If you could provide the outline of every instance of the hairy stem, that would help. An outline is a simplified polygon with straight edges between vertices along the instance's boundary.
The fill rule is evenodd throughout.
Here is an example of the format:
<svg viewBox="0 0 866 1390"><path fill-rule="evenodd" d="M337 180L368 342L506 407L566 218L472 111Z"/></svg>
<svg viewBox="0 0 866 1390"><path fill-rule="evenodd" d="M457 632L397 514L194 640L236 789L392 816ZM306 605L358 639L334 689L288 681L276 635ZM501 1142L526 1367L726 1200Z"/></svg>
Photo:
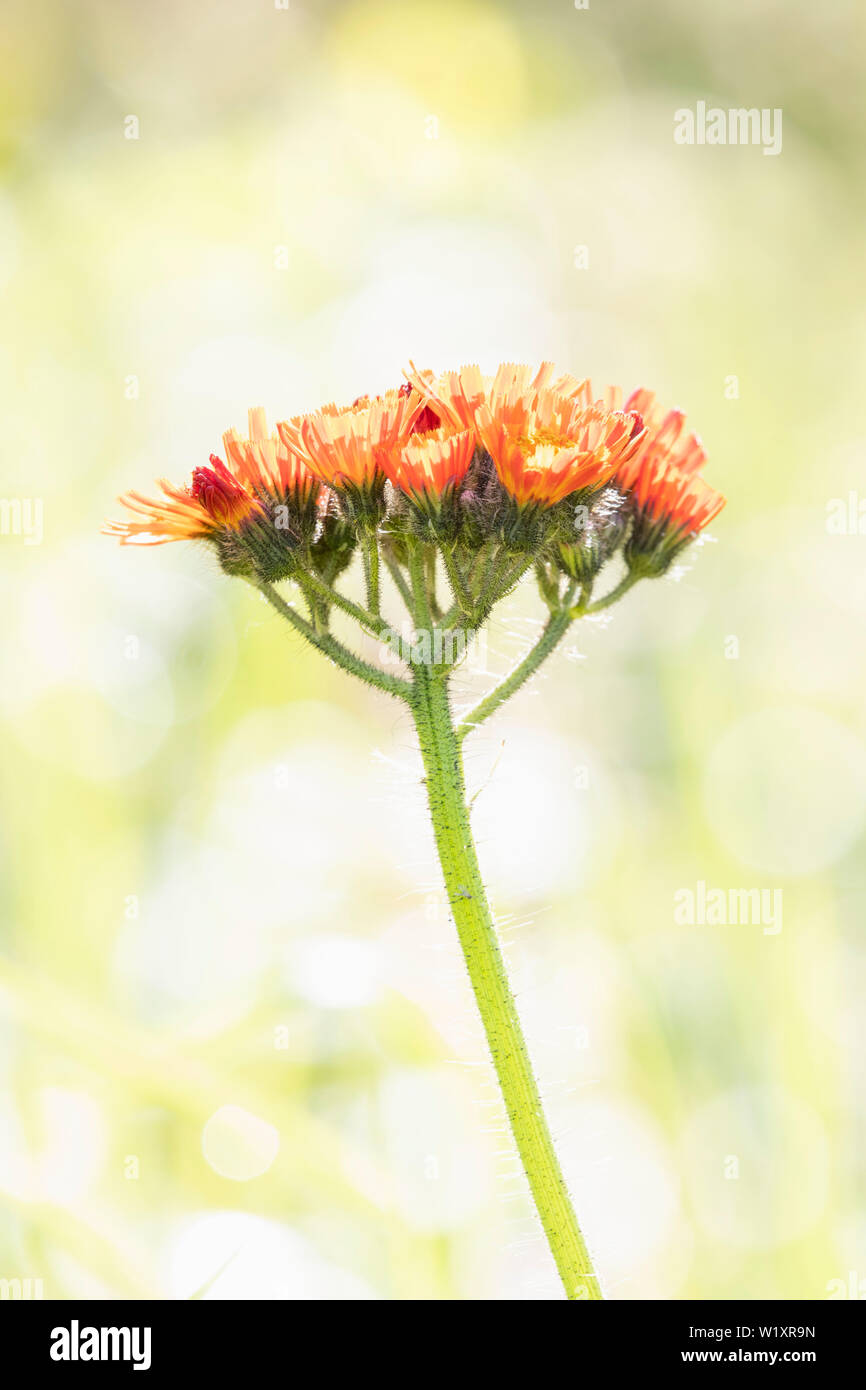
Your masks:
<svg viewBox="0 0 866 1390"><path fill-rule="evenodd" d="M383 545L382 552L385 563L406 607L411 615L413 609L413 602L411 590L389 544L386 541Z"/></svg>
<svg viewBox="0 0 866 1390"><path fill-rule="evenodd" d="M437 594L437 549L432 545L427 549L425 563L425 573L431 613L434 619L438 621L441 615Z"/></svg>
<svg viewBox="0 0 866 1390"><path fill-rule="evenodd" d="M268 601L291 626L313 646L350 674L387 693L403 699L408 698L411 688L407 681L384 671L356 655L329 633L318 631L309 623L277 593L273 585L263 582L257 586Z"/></svg>
<svg viewBox="0 0 866 1390"><path fill-rule="evenodd" d="M413 597L412 613L417 628L432 633L433 623L423 556L418 542L410 539L407 543L407 557Z"/></svg>
<svg viewBox="0 0 866 1390"><path fill-rule="evenodd" d="M370 526L366 530L362 540L362 545L366 585L367 605L368 610L377 618L380 613L379 554L377 533L374 527Z"/></svg>
<svg viewBox="0 0 866 1390"><path fill-rule="evenodd" d="M389 630L387 622L379 616L367 611L321 579L310 570L298 574L297 582L305 594L308 589L326 604L336 606L375 636L381 636L384 632Z"/></svg>
<svg viewBox="0 0 866 1390"><path fill-rule="evenodd" d="M511 591L534 562L532 556L522 556L516 563L500 572L493 571L492 584L485 596L479 599L474 615L474 625L479 628L487 619L493 607Z"/></svg>
<svg viewBox="0 0 866 1390"><path fill-rule="evenodd" d="M459 615L471 620L473 604L471 595L453 550L447 543L443 543L441 549L444 563L449 582Z"/></svg>
<svg viewBox="0 0 866 1390"><path fill-rule="evenodd" d="M629 571L621 581L608 594L584 607L580 607L580 612L590 615L603 610L616 602L628 592L643 576L635 571Z"/></svg>
<svg viewBox="0 0 866 1390"><path fill-rule="evenodd" d="M445 885L514 1139L539 1217L569 1300L601 1300L599 1284L570 1200L549 1131L483 885L470 826L460 748L452 720L446 681L443 674L422 666L415 671L411 706L417 727L425 770L429 807Z"/></svg>

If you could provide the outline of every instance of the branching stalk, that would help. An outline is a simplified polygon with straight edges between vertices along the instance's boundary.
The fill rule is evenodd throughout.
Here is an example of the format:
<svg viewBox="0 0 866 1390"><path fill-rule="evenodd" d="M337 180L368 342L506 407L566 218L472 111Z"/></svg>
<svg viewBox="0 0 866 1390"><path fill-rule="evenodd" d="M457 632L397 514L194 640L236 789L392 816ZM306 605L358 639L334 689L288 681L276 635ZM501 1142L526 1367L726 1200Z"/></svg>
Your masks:
<svg viewBox="0 0 866 1390"><path fill-rule="evenodd" d="M333 587L327 584L310 570L298 576L298 582L303 591L309 590L326 604L336 606L375 636L382 636L388 629L388 624L380 617L366 610Z"/></svg>
<svg viewBox="0 0 866 1390"><path fill-rule="evenodd" d="M309 623L276 592L273 585L263 582L258 586L268 601L290 624L295 630L321 652L350 674L386 693L405 699L410 695L411 687L407 681L384 671L361 658L347 648L331 634L318 631Z"/></svg>
<svg viewBox="0 0 866 1390"><path fill-rule="evenodd" d="M607 594L586 606L579 609L574 616L579 616L584 613L591 615L603 610L616 602L626 594L643 576L635 571L629 571L623 579Z"/></svg>
<svg viewBox="0 0 866 1390"><path fill-rule="evenodd" d="M466 734L490 714L531 676L571 625L575 583L568 588L562 607L553 612L537 644L505 681L455 728L448 693L449 668L440 663L413 665L411 682L387 673L356 656L330 634L319 631L280 597L271 584L261 583L261 592L295 630L349 673L408 703L418 732L431 819L446 890L514 1140L543 1230L569 1300L601 1300L602 1293L557 1159L506 971L476 854L467 805L461 743ZM422 546L410 540L407 557L411 584L406 593L415 626L432 632L431 601ZM371 615L329 589L329 598L369 630Z"/></svg>

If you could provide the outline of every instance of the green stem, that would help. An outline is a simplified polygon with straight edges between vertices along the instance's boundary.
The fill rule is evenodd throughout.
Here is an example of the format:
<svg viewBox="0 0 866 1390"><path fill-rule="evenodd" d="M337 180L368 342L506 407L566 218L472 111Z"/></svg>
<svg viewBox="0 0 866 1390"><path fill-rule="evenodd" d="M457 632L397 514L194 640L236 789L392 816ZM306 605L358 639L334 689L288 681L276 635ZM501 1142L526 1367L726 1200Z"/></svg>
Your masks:
<svg viewBox="0 0 866 1390"><path fill-rule="evenodd" d="M390 574L407 609L411 613L413 609L413 603L411 590L401 569L389 546L383 543L383 556Z"/></svg>
<svg viewBox="0 0 866 1390"><path fill-rule="evenodd" d="M298 573L297 582L303 591L310 590L327 604L335 606L354 619L364 628L376 636L380 636L385 632L390 630L387 622L379 616L367 611L321 579L310 570Z"/></svg>
<svg viewBox="0 0 866 1390"><path fill-rule="evenodd" d="M600 1300L602 1294L566 1188L547 1124L482 881L470 825L460 747L452 721L446 681L434 671L419 666L415 672L411 706L416 723L426 775L426 785L433 827L446 889L512 1131L534 1202L568 1299Z"/></svg>
<svg viewBox="0 0 866 1390"><path fill-rule="evenodd" d="M553 612L560 606L559 591L559 576L550 574L547 566L542 562L536 562L536 573L540 592L547 606Z"/></svg>
<svg viewBox="0 0 866 1390"><path fill-rule="evenodd" d="M474 625L479 628L487 619L493 607L507 595L516 585L533 563L533 556L523 556L517 563L502 573L494 573L492 589L489 589L485 597L479 599L474 615Z"/></svg>
<svg viewBox="0 0 866 1390"><path fill-rule="evenodd" d="M447 543L442 543L441 552L452 593L458 608L458 613L470 620L472 613L472 598L467 585L452 549Z"/></svg>
<svg viewBox="0 0 866 1390"><path fill-rule="evenodd" d="M490 547L479 583L475 607L476 614L482 613L487 614L495 601L493 597L497 575L497 567L501 556L499 548L495 542L488 542Z"/></svg>
<svg viewBox="0 0 866 1390"><path fill-rule="evenodd" d="M433 619L429 599L423 556L418 542L410 538L407 542L407 558L413 597L412 613L417 628L425 630L432 635Z"/></svg>
<svg viewBox="0 0 866 1390"><path fill-rule="evenodd" d="M350 674L387 693L403 699L407 699L412 689L407 681L391 675L359 657L329 633L318 631L281 597L270 583L262 582L257 586L277 612L302 636L321 652Z"/></svg>
<svg viewBox="0 0 866 1390"><path fill-rule="evenodd" d="M380 613L379 556L377 531L371 525L365 532L362 542L367 599L367 607L374 616L378 617Z"/></svg>
<svg viewBox="0 0 866 1390"><path fill-rule="evenodd" d="M427 550L425 562L425 574L431 612L434 620L438 620L441 615L437 595L437 551L435 546L431 545Z"/></svg>
<svg viewBox="0 0 866 1390"><path fill-rule="evenodd" d="M580 606L580 614L585 613L591 615L604 609L616 602L636 584L644 576L634 571L629 571L623 579L606 595L585 607Z"/></svg>
<svg viewBox="0 0 866 1390"><path fill-rule="evenodd" d="M526 683L559 643L571 625L578 610L569 607L576 585L572 585L566 596L564 607L552 612L537 642L504 680L472 709L460 722L456 731L458 742L462 742L465 736L490 716L513 694Z"/></svg>

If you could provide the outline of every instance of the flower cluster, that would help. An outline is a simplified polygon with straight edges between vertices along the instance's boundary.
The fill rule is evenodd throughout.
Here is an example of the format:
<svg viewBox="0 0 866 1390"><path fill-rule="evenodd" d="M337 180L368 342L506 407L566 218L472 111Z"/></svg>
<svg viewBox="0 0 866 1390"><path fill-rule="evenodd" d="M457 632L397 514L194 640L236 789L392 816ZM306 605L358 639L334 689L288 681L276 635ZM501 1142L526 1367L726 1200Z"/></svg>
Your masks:
<svg viewBox="0 0 866 1390"><path fill-rule="evenodd" d="M725 501L701 477L706 453L679 410L663 411L650 391L639 389L625 399L616 387L595 395L589 380L556 374L551 363L537 369L506 363L490 378L473 365L439 375L410 366L404 386L339 407L334 404L281 422L269 434L262 409L250 410L247 439L231 429L223 437L223 454L194 469L189 486L177 487L163 479L159 499L131 492L120 499L134 517L105 526L124 543L156 544L183 538L211 542L225 570L266 584L310 572L330 584L349 561L357 544L382 544L399 567L408 537L436 546L470 572L480 553L496 553L502 563L523 557L582 584L591 584L602 565L620 549L629 568L642 576L664 574L677 554L719 513Z"/></svg>

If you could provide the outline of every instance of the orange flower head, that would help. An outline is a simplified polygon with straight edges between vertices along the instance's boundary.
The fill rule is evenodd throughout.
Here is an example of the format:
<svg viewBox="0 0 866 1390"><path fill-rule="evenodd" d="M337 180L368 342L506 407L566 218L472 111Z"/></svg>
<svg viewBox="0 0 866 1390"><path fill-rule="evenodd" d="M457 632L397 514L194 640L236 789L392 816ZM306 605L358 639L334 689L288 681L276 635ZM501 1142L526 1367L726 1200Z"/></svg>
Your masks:
<svg viewBox="0 0 866 1390"><path fill-rule="evenodd" d="M639 413L644 421L645 433L639 449L618 471L618 481L625 490L633 489L642 471L654 476L669 465L688 475L697 474L706 463L707 455L699 436L686 431L684 413L676 408L665 413L656 401L655 393L642 388L632 393L624 408Z"/></svg>
<svg viewBox="0 0 866 1390"><path fill-rule="evenodd" d="M719 514L725 505L727 499L709 486L700 475L686 472L669 463L654 470L643 470L632 492L638 508L647 520L680 538L687 538L699 533Z"/></svg>
<svg viewBox="0 0 866 1390"><path fill-rule="evenodd" d="M249 438L244 440L234 428L223 434L223 442L229 466L237 478L253 493L266 495L271 498L292 498L302 504L319 497L320 483L304 461L285 446L277 433L268 433L265 412L261 407L248 411Z"/></svg>
<svg viewBox="0 0 866 1390"><path fill-rule="evenodd" d="M724 507L726 499L706 483L701 472L708 456L698 436L687 431L684 413L676 409L665 412L657 403L654 393L641 388L629 397L626 407L640 412L646 424L646 432L635 455L617 470L617 483L632 497L634 509L633 531L626 548L626 557L632 567L640 566L648 573L664 573L683 546L705 529Z"/></svg>
<svg viewBox="0 0 866 1390"><path fill-rule="evenodd" d="M192 474L191 497L203 507L217 528L236 529L252 514L260 510L259 504L216 454L210 454L208 467L195 467Z"/></svg>
<svg viewBox="0 0 866 1390"><path fill-rule="evenodd" d="M444 428L423 433L413 433L408 441L381 455L381 465L387 477L394 487L420 505L429 504L437 505L446 493L453 493L466 476L475 451L475 436L471 430L451 432Z"/></svg>
<svg viewBox="0 0 866 1390"><path fill-rule="evenodd" d="M122 544L162 544L170 541L214 538L221 530L235 528L260 510L258 501L248 493L216 455L210 455L210 465L193 469L191 487L177 488L165 479L157 480L164 498L149 498L133 490L118 499L138 520L106 521L102 531L118 538Z"/></svg>
<svg viewBox="0 0 866 1390"><path fill-rule="evenodd" d="M155 545L178 540L202 539L212 536L217 528L211 516L201 504L193 498L188 488L176 488L164 478L157 481L164 498L149 498L136 491L128 491L117 500L138 519L108 520L103 524L102 533L116 538L123 544Z"/></svg>
<svg viewBox="0 0 866 1390"><path fill-rule="evenodd" d="M428 407L455 430L475 429L478 412L482 406L487 406L496 417L503 410L513 410L524 404L529 409L534 404L540 391L549 384L554 369L552 363L545 362L534 372L529 366L509 363L501 364L494 376L484 376L477 365L464 366L457 370L444 373L437 378L430 370L419 371L412 362L406 375L409 383Z"/></svg>
<svg viewBox="0 0 866 1390"><path fill-rule="evenodd" d="M177 488L163 480L159 485L165 497L153 500L134 492L119 499L137 519L106 523L104 530L124 543L157 544L172 540L204 539L213 543L225 572L275 580L295 573L295 555L303 541L312 542L319 523L317 503L321 488L318 480L267 431L263 410L250 410L250 438L245 440L233 429L224 434L227 463L212 453L207 465L194 468L189 487Z"/></svg>
<svg viewBox="0 0 866 1390"><path fill-rule="evenodd" d="M340 492L350 490L360 494L370 493L378 481L384 478L379 461L382 454L407 437L424 402L398 389L373 398L361 397L351 406L343 408L330 405L314 413L278 423L277 428L283 445L322 482Z"/></svg>
<svg viewBox="0 0 866 1390"><path fill-rule="evenodd" d="M622 392L609 387L601 400L594 400L590 381L566 374L555 378L553 363L543 362L537 370L522 364L502 363L493 376L485 376L476 364L436 377L429 371L419 371L412 362L407 377L412 387L453 429L471 429L493 459L503 487L521 507L531 503L549 507L571 493L601 486L637 448L635 420L622 406Z"/></svg>
<svg viewBox="0 0 866 1390"><path fill-rule="evenodd" d="M531 407L523 399L509 406L499 401L496 414L490 407L482 406L478 414L478 430L482 442L492 458L503 487L521 508L531 504L550 507L572 493L598 489L610 480L619 464L637 449L641 435L641 420L633 414L608 409L600 402L585 406L580 395L558 396L551 390L540 390Z"/></svg>

